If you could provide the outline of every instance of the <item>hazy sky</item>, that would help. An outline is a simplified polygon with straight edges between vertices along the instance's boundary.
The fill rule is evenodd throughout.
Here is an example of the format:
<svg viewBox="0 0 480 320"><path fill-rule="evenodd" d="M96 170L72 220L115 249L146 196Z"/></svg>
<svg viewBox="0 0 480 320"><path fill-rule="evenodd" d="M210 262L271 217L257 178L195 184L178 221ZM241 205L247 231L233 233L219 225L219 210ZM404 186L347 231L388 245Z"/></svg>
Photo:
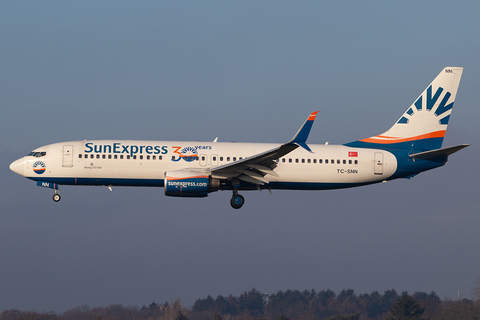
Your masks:
<svg viewBox="0 0 480 320"><path fill-rule="evenodd" d="M354 289L356 293L387 290L436 292L440 297L468 297L480 270L479 138L480 30L479 1L404 1L397 3L378 1L357 2L333 1L172 1L166 2L86 1L6 1L0 3L0 146L1 195L0 200L0 309L63 311L80 305L103 306L115 303L140 305L180 298L188 308L198 298L241 293L254 287L265 294L290 289ZM243 192L247 202L240 211L229 206L231 192L217 192L204 199L166 198L160 188L141 188L61 187L62 201L54 204L51 191L9 171L9 163L40 146L56 142L86 139L211 140L284 143L292 137L311 111L320 110L308 143L344 143L382 133L392 125L445 66L465 67L444 146L471 143L470 147L451 156L447 165L413 178L346 190L306 192L299 191Z"/></svg>

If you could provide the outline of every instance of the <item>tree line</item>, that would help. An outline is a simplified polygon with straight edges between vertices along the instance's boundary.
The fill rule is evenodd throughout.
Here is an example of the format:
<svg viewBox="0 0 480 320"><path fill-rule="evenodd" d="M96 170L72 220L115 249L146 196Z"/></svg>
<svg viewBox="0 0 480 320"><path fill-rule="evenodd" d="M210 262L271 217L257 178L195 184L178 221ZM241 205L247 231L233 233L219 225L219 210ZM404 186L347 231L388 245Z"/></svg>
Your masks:
<svg viewBox="0 0 480 320"><path fill-rule="evenodd" d="M80 306L58 314L53 311L48 312L22 311L14 309L5 310L0 313L0 320L125 320L293 320L297 319L306 320L363 320L372 319L376 320L419 319L445 320L450 319L480 319L480 300L475 301L464 299L460 301L442 300L434 293L416 292L410 295L406 292L398 293L393 289L387 290L382 294L376 291L371 293L357 294L351 289L344 289L337 294L329 289L317 292L313 289L301 291L295 290L280 291L273 294L263 294L254 288L236 297L230 295L226 297L219 295L215 298L209 296L196 300L192 308L185 308L179 299L171 303L158 304L153 302L140 308L135 306L125 306L116 304L105 307L96 307Z"/></svg>

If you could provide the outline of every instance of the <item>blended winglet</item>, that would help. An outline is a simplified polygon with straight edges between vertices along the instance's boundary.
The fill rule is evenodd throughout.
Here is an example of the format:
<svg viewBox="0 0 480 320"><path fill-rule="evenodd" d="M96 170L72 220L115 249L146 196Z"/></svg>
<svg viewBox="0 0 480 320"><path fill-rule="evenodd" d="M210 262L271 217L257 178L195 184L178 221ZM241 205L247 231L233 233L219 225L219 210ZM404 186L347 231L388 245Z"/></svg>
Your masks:
<svg viewBox="0 0 480 320"><path fill-rule="evenodd" d="M285 144L287 145L292 144L296 144L301 147L308 151L313 153L306 143L314 121L316 117L316 116L319 111L314 111L316 112L312 112L299 130L296 134L290 141Z"/></svg>

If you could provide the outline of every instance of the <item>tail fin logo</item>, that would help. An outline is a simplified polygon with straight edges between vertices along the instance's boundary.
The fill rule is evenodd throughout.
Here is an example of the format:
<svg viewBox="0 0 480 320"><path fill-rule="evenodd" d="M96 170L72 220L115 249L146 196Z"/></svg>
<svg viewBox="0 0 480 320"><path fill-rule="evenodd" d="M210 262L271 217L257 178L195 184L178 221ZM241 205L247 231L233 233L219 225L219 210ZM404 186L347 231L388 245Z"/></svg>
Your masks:
<svg viewBox="0 0 480 320"><path fill-rule="evenodd" d="M443 125L447 125L449 120L450 114L444 115L447 112L452 109L454 102L447 104L451 96L451 92L445 92L445 93L440 103L438 105L437 102L445 89L439 86L434 95L432 97L432 86L430 85L425 92L425 99L423 94L417 100L405 113L398 121L397 124L407 124L410 122L410 118L414 116L416 112L425 112L424 111L431 112L434 107L437 106L433 113L437 118L441 116L438 120L439 124Z"/></svg>

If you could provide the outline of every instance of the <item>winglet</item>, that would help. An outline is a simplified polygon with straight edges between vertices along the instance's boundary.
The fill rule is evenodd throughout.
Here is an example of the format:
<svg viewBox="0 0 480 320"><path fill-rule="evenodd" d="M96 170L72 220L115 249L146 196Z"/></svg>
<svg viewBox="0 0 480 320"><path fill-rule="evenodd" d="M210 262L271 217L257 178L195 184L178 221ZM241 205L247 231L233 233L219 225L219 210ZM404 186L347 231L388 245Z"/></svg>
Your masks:
<svg viewBox="0 0 480 320"><path fill-rule="evenodd" d="M286 145L291 144L297 144L297 145L302 147L306 150L313 153L306 143L306 141L308 137L314 121L316 116L319 111L316 111L311 113L305 122L296 134L290 141L286 143Z"/></svg>

